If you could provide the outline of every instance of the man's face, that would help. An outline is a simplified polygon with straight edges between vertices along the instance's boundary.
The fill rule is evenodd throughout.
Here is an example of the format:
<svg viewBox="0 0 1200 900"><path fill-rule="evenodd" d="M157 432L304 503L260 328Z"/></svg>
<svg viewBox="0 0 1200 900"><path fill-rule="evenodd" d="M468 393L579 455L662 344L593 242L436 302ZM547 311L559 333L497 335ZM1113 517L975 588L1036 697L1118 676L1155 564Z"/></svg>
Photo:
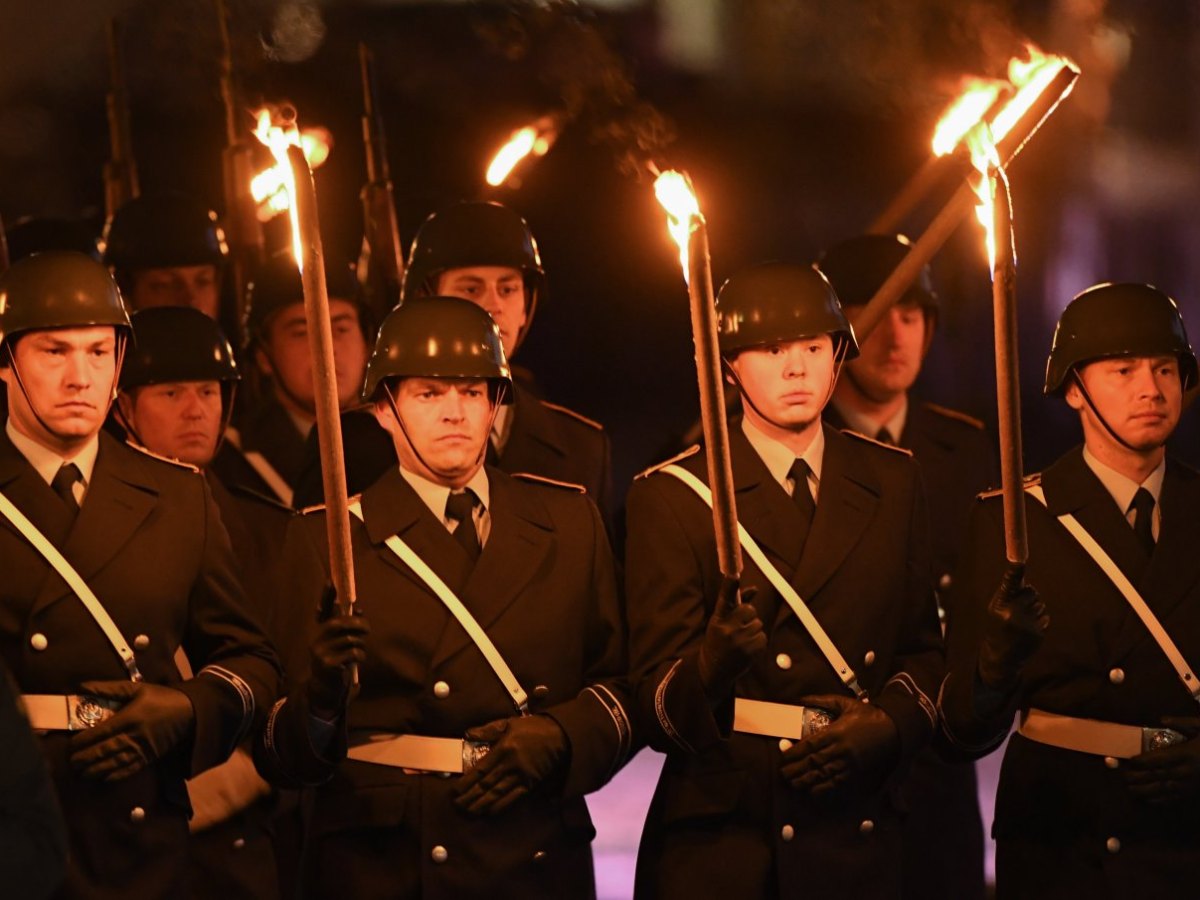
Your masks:
<svg viewBox="0 0 1200 900"><path fill-rule="evenodd" d="M509 358L515 352L519 337L527 321L527 299L523 273L519 269L507 267L484 266L445 270L438 276L436 292L440 295L457 297L471 301L487 311L499 328L505 353Z"/></svg>
<svg viewBox="0 0 1200 900"><path fill-rule="evenodd" d="M832 337L826 334L749 349L741 352L730 363L750 402L745 405L745 414L761 428L773 426L791 431L802 431L818 419L829 396L836 367Z"/></svg>
<svg viewBox="0 0 1200 900"><path fill-rule="evenodd" d="M268 323L262 343L255 355L260 371L282 383L283 393L300 403L305 413L312 415L315 409L315 399L312 378L312 362L303 303L298 301L275 314ZM333 340L335 372L340 407L344 409L356 405L362 384L368 355L368 347L362 331L358 308L349 301L331 298L329 302Z"/></svg>
<svg viewBox="0 0 1200 900"><path fill-rule="evenodd" d="M7 388L9 415L20 432L55 450L67 450L84 443L98 432L106 416L117 374L116 337L113 326L92 327L33 331L19 337L11 347L21 384L11 366L0 370Z"/></svg>
<svg viewBox="0 0 1200 900"><path fill-rule="evenodd" d="M128 301L133 310L138 310L155 307L174 306L195 308L214 319L218 317L220 288L217 269L213 264L156 268L136 271L133 276L133 284Z"/></svg>
<svg viewBox="0 0 1200 900"><path fill-rule="evenodd" d="M1139 452L1149 452L1163 446L1178 424L1182 407L1182 385L1178 359L1173 356L1155 357L1122 357L1099 360L1080 367L1077 373L1101 416L1125 442ZM1066 398L1069 405L1080 412L1086 440L1090 445L1097 440L1109 444L1113 440L1086 402L1077 384L1073 383L1067 389Z"/></svg>
<svg viewBox="0 0 1200 900"><path fill-rule="evenodd" d="M858 358L847 361L846 367L853 384L871 400L877 403L885 403L908 391L917 379L931 337L926 316L922 308L914 302L893 306L866 339L859 344L860 353ZM865 306L851 306L846 309L846 314L852 325L858 323Z"/></svg>
<svg viewBox="0 0 1200 900"><path fill-rule="evenodd" d="M469 481L482 463L483 452L493 417L493 407L485 380L413 377L404 379L392 387L396 409L405 426L401 431L386 397L377 402L375 412L382 426L392 433L400 461L404 467L438 483L459 487Z"/></svg>
<svg viewBox="0 0 1200 900"><path fill-rule="evenodd" d="M222 387L218 381L194 381L148 385L119 395L121 413L148 450L200 467L208 466L215 454L223 417Z"/></svg>

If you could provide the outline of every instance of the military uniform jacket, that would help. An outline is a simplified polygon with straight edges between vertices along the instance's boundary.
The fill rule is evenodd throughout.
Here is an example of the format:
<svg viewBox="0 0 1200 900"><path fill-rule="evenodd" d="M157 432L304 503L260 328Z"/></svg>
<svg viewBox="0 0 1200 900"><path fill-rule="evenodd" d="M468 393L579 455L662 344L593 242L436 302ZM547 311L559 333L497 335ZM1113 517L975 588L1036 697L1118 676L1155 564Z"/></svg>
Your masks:
<svg viewBox="0 0 1200 900"><path fill-rule="evenodd" d="M687 486L669 474L655 472L637 480L629 493L626 568L631 639L631 671L636 680L639 719L650 744L668 755L644 830L638 864L637 891L639 897L761 896L872 897L893 896L899 887L899 828L888 791L818 804L791 791L779 774L781 750L777 739L731 733L732 702L711 710L697 671L697 656L720 583L710 510ZM930 581L926 526L917 465L905 454L825 428L826 443L816 515L805 541L800 513L740 430L730 432L738 519L807 603L873 699L895 721L904 759L926 744L935 724L934 701L942 670L941 642ZM758 589L753 599L769 636L769 646L736 685L736 696L795 705L811 694L847 692L796 617L746 557L742 585ZM707 482L705 455L696 452L679 463Z"/></svg>
<svg viewBox="0 0 1200 900"><path fill-rule="evenodd" d="M237 420L237 427L229 429L225 441L211 467L228 488L240 485L269 496L276 496L276 492L245 458L243 453L253 451L261 455L287 485L294 489L299 481L305 461L306 439L282 405L270 395L266 395Z"/></svg>
<svg viewBox="0 0 1200 900"><path fill-rule="evenodd" d="M206 482L196 471L150 457L101 433L97 460L84 502L73 526L65 506L8 439L0 433L0 490L54 543L88 583L132 648L145 681L174 686L189 696L196 716L192 744L128 779L112 783L83 780L72 773L66 758L68 734L54 731L41 739L70 830L72 859L65 893L91 897L160 897L176 892L187 841L187 802L183 779L223 761L278 693L279 668L276 656L255 621L246 613L228 539ZM83 681L128 678L122 662L96 623L67 585L6 518L0 521L0 651L24 694L72 694ZM182 645L197 675L181 683L173 655Z"/></svg>
<svg viewBox="0 0 1200 900"><path fill-rule="evenodd" d="M337 764L312 755L302 688L291 695L268 720L260 768L277 780L314 782L333 775L316 793L310 838L311 885L318 896L457 898L472 897L585 897L593 894L590 843L593 831L582 795L603 785L625 761L631 745L625 672L624 632L614 584L610 550L594 504L576 491L517 480L489 467L491 530L473 571L465 552L394 467L361 496L365 522L351 521L358 601L371 623L367 660L360 668L361 689L348 710L348 734L368 732L461 738L468 728L517 714L512 700L468 635L430 590L383 543L395 533L426 561L470 609L533 699L534 711L549 714L562 726L571 746L569 771L553 790L533 792L497 817L472 818L452 804L458 781L349 759ZM293 519L283 554L292 636L285 657L293 686L307 678L309 637L323 586L328 580L324 513ZM431 857L434 846L448 852L441 864Z"/></svg>
<svg viewBox="0 0 1200 900"><path fill-rule="evenodd" d="M1041 479L1049 510L1032 498L1027 501L1030 556L1025 575L1045 603L1051 620L1043 643L1023 673L1014 706L1129 725L1158 726L1163 716L1197 716L1197 707L1154 639L1110 580L1055 518L1071 512L1127 575L1193 667L1200 662L1200 474L1169 459L1160 500L1160 538L1147 561L1125 517L1076 448L1044 472ZM1200 860L1200 824L1194 806L1154 807L1140 803L1127 793L1119 770L1109 770L1100 757L1059 749L1013 735L1006 750L998 792L993 832L998 842L1027 841L1047 847L1080 846L1105 878L1107 896L1194 896L1194 879ZM996 722L976 722L971 714L971 692L988 602L998 585L1004 568L1002 497L987 494L974 505L968 548L954 601L963 612L948 633L949 671L941 704L951 748L966 756L979 756L998 745L1007 732L1013 710ZM998 872L998 885L1008 877L1020 880L1022 896L1081 896L1089 881L1064 860L1051 880L1037 872ZM1106 851L1110 836L1121 841L1118 854Z"/></svg>

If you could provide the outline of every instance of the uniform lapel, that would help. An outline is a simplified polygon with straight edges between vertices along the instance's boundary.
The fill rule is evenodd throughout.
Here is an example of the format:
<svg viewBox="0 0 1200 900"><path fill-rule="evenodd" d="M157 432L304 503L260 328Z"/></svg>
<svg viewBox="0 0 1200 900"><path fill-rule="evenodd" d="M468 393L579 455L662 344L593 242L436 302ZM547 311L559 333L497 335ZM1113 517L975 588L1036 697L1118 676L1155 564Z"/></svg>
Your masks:
<svg viewBox="0 0 1200 900"><path fill-rule="evenodd" d="M738 520L754 539L780 567L786 578L798 565L806 536L806 524L797 508L781 485L776 481L739 426L730 430L730 439ZM708 479L706 456L701 452L688 460L696 473L707 483Z"/></svg>
<svg viewBox="0 0 1200 900"><path fill-rule="evenodd" d="M514 403L511 409L511 428L499 463L505 472L542 471L546 464L536 462L543 458L547 450L558 457L567 458L568 447L551 415L543 408L537 398L526 389L518 384L514 388Z"/></svg>
<svg viewBox="0 0 1200 900"><path fill-rule="evenodd" d="M535 575L540 574L554 545L555 533L549 514L532 490L523 490L520 484L500 471L488 467L491 526L488 539L459 597L485 631L516 601ZM462 628L447 628L434 654L433 664L448 658L472 643Z"/></svg>
<svg viewBox="0 0 1200 900"><path fill-rule="evenodd" d="M0 426L0 491L52 542L60 547L71 525L71 515L60 499L7 437L4 429ZM12 530L16 534L15 526L8 525ZM19 540L26 540L18 535Z"/></svg>

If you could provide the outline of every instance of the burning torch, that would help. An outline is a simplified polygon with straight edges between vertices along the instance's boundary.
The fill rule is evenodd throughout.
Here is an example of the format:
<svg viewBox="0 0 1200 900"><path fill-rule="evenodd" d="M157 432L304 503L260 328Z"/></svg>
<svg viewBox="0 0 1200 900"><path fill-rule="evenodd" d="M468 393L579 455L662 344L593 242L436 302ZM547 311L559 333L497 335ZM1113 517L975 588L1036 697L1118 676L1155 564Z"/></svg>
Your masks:
<svg viewBox="0 0 1200 900"><path fill-rule="evenodd" d="M485 178L488 185L496 189L503 185L518 166L529 157L542 157L549 151L557 138L560 128L559 118L553 115L546 115L536 121L513 132L505 143L497 150L487 168Z"/></svg>
<svg viewBox="0 0 1200 900"><path fill-rule="evenodd" d="M707 229L689 178L683 173L668 169L655 180L655 194L668 215L668 230L679 247L682 270L688 287L705 450L712 497L712 509L719 568L723 576L733 581L740 577L742 566L728 429L727 425Z"/></svg>

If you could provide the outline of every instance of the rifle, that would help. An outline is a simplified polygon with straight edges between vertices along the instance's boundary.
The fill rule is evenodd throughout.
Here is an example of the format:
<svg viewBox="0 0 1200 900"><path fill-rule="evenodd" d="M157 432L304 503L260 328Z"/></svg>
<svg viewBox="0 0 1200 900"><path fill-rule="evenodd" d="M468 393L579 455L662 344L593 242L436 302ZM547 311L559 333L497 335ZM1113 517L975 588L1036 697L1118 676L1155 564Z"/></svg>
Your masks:
<svg viewBox="0 0 1200 900"><path fill-rule="evenodd" d="M233 69L233 60L228 21L228 12L225 0L215 0L221 41L220 88L225 113L226 143L222 156L225 205L224 226L232 264L236 320L239 328L244 316L246 287L263 255L264 239L257 217L256 204L250 192L250 185L255 172L254 164L255 144L250 141L250 129L239 109Z"/></svg>
<svg viewBox="0 0 1200 900"><path fill-rule="evenodd" d="M368 306L380 321L398 303L404 272L404 263L387 156L383 120L378 107L376 82L372 55L363 42L359 42L359 54L364 106L362 129L366 161L367 180L360 194L364 216L364 237L357 270L358 279L366 294Z"/></svg>
<svg viewBox="0 0 1200 900"><path fill-rule="evenodd" d="M137 172L132 150L127 97L120 47L120 28L118 19L114 18L109 21L108 50L110 73L110 82L106 103L110 140L110 157L104 166L105 198L106 217L110 222L119 207L138 196L139 192Z"/></svg>

